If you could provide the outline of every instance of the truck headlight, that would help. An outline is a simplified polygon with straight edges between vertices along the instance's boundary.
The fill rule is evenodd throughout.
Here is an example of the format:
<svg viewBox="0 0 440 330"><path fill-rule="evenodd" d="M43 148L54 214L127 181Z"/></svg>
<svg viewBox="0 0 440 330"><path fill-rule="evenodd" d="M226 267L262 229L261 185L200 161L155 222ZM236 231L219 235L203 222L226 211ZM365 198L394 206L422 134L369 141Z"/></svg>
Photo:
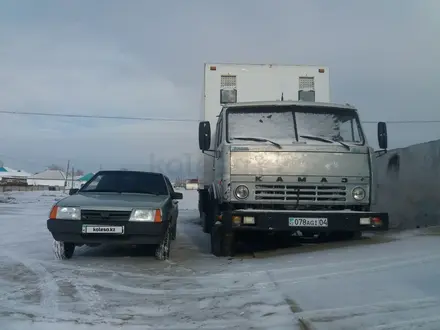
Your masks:
<svg viewBox="0 0 440 330"><path fill-rule="evenodd" d="M136 222L161 222L162 220L162 215L160 210L158 208L157 210L151 209L134 209L131 214L129 221Z"/></svg>
<svg viewBox="0 0 440 330"><path fill-rule="evenodd" d="M355 200L357 201L361 201L366 197L366 193L364 189L361 187L355 187L352 191L352 195Z"/></svg>
<svg viewBox="0 0 440 330"><path fill-rule="evenodd" d="M248 198L249 194L249 189L244 185L241 185L237 186L234 192L235 195L237 199L244 199Z"/></svg>
<svg viewBox="0 0 440 330"><path fill-rule="evenodd" d="M50 219L69 220L80 220L81 218L81 211L79 207L69 207L59 206L55 205L52 209L49 216Z"/></svg>

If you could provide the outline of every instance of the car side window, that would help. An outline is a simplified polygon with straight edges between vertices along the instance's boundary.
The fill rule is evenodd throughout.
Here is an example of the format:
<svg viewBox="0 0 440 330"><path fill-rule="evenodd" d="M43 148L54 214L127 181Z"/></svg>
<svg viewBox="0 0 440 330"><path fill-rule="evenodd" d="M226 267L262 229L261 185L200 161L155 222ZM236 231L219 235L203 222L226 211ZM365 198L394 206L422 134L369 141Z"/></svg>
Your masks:
<svg viewBox="0 0 440 330"><path fill-rule="evenodd" d="M170 194L174 193L174 190L172 185L169 179L165 176L164 176L166 184L170 193Z"/></svg>

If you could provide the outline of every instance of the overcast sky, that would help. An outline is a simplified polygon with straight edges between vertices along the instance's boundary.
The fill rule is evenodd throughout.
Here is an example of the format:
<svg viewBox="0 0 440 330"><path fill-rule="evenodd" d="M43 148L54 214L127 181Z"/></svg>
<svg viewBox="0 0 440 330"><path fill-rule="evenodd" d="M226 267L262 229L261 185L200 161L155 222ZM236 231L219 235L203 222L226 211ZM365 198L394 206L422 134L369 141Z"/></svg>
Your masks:
<svg viewBox="0 0 440 330"><path fill-rule="evenodd" d="M17 111L198 119L200 103L204 62L232 62L316 64L330 66L332 100L336 102L350 102L358 107L363 120L410 120L415 119L440 120L439 88L440 26L438 0L363 0L317 0L311 1L281 0L173 0L148 1L134 0L78 0L74 1L48 0L0 0L0 110ZM188 164L189 158L194 162L198 151L197 122L147 122L24 116L0 114L0 159L11 167L37 171L53 163L64 165L70 158L75 167L90 170L105 167L131 167L153 164L155 169L163 169L168 160L175 159L171 167L183 166L185 172L195 171ZM440 138L440 124L389 125L389 147L395 148ZM365 127L370 142L376 147L376 126L368 123Z"/></svg>

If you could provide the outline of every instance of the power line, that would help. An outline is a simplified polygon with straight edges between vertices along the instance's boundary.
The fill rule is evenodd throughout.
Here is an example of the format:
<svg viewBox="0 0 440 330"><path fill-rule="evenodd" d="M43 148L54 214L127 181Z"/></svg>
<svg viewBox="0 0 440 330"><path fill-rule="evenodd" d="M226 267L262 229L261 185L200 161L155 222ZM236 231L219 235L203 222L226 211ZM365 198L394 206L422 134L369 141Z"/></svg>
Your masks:
<svg viewBox="0 0 440 330"><path fill-rule="evenodd" d="M58 117L77 118L100 119L124 120L145 121L154 121L177 122L199 122L199 119L181 118L142 117L128 116L116 116L94 115L70 114L62 114L39 112L32 112L12 111L0 110L0 114L7 114L29 116L37 116ZM440 123L440 119L438 120L398 120L384 121L388 124L421 124L436 123ZM380 121L362 121L362 123L367 124L376 124Z"/></svg>
<svg viewBox="0 0 440 330"><path fill-rule="evenodd" d="M167 118L145 117L118 116L93 115L71 114L60 114L52 113L36 112L32 112L10 111L0 110L0 114L8 114L30 116L38 116L61 117L78 118L101 119L126 120L152 121L166 121L171 122L169 121L180 122L197 122L200 120L196 119L174 118Z"/></svg>

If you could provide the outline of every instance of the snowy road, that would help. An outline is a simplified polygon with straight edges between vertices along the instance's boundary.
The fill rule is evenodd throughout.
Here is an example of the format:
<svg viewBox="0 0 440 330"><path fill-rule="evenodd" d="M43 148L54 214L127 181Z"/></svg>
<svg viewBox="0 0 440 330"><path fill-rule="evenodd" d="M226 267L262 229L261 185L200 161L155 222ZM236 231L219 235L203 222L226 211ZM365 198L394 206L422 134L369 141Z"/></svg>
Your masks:
<svg viewBox="0 0 440 330"><path fill-rule="evenodd" d="M256 253L255 258L247 253L232 259L210 256L208 237L197 224L197 212L183 209L194 209L197 204L192 192L186 192L181 207L177 240L173 242L171 258L168 262L157 262L150 251L117 247L81 248L76 251L73 259L66 261L54 260L51 248L52 240L46 228L46 220L50 207L57 197L49 192L13 193L17 203L0 203L0 222L3 234L0 240L0 328L9 330L22 329L61 329L66 330L89 329L265 329L440 329L440 232L402 234L389 238L379 237L353 242L339 242Z"/></svg>

